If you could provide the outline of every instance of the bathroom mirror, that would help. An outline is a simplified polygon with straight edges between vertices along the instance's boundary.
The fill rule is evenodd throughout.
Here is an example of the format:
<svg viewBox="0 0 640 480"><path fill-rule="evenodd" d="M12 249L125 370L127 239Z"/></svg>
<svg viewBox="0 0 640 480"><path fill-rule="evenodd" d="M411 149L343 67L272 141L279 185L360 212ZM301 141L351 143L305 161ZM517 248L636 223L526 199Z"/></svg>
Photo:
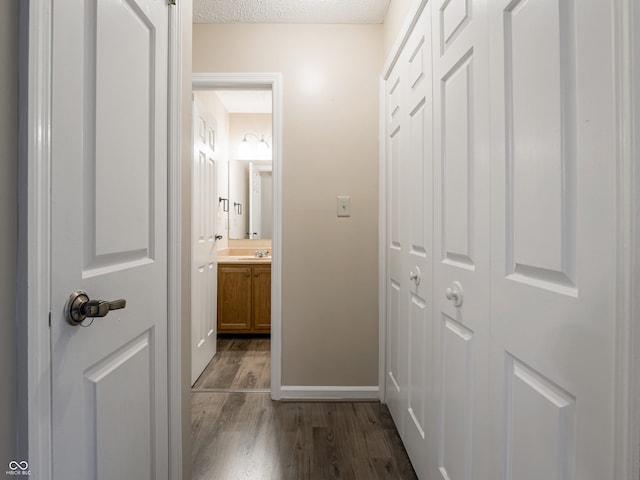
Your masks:
<svg viewBox="0 0 640 480"><path fill-rule="evenodd" d="M226 230L228 239L234 240L255 239L271 239L272 235L272 94L271 90L232 90L208 90L194 91L194 96L198 98L201 108L216 122L214 156L215 163L217 212L216 222L219 230ZM200 126L194 123L194 132Z"/></svg>
<svg viewBox="0 0 640 480"><path fill-rule="evenodd" d="M255 112L230 112L229 117L229 157L228 180L228 239L272 239L272 117L271 112L258 111L257 107ZM271 92L261 92L269 97L270 103Z"/></svg>
<svg viewBox="0 0 640 480"><path fill-rule="evenodd" d="M228 210L229 239L272 239L272 162L268 160L231 160L229 168L229 204Z"/></svg>

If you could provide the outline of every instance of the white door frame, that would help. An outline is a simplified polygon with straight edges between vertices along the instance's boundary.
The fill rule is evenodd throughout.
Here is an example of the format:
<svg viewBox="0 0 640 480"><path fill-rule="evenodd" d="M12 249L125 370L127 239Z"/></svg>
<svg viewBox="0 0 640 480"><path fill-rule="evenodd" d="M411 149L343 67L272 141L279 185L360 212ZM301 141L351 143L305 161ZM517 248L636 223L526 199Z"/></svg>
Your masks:
<svg viewBox="0 0 640 480"><path fill-rule="evenodd" d="M51 50L53 0L32 0L20 6L20 44L26 46L20 53L20 84L27 88L20 93L19 182L19 227L17 318L18 322L17 341L19 355L17 361L18 395L17 419L18 429L17 449L19 458L28 462L35 479L52 480L52 452L50 316L51 262L50 250L51 166L51 122L52 78ZM181 224L180 205L181 86L181 8L173 6L169 7L168 151L168 330L169 478L178 480L182 478L181 358L180 289Z"/></svg>
<svg viewBox="0 0 640 480"><path fill-rule="evenodd" d="M616 107L618 131L617 157L613 160L617 164L616 213L617 241L615 251L616 255L617 277L616 344L614 450L614 480L639 480L640 474L640 404L640 297L637 293L640 289L640 6L633 0L613 0L615 11L615 61ZM410 32L427 0L422 0L411 8L384 65L380 82L380 137L379 268L381 277L379 283L379 308L380 328L379 332L380 396L383 403L386 365L386 257L385 251L388 216L385 199L388 193L386 189L385 129L385 82L397 60Z"/></svg>
<svg viewBox="0 0 640 480"><path fill-rule="evenodd" d="M273 109L272 113L273 169L273 220L271 288L271 396L274 401L282 398L281 389L281 311L282 299L281 295L282 275L282 201L281 197L282 187L282 98L282 74L278 73L193 73L192 84L194 90L253 89L271 89L272 95Z"/></svg>

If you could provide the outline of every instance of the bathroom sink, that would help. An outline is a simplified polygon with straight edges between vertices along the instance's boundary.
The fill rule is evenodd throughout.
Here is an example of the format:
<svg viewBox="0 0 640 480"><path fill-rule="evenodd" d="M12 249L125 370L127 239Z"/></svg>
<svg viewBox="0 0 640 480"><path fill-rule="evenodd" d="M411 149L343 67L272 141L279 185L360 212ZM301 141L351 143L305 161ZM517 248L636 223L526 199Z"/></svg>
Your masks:
<svg viewBox="0 0 640 480"><path fill-rule="evenodd" d="M228 260L239 262L270 262L272 257L257 257L254 255L232 255L227 257L222 257Z"/></svg>

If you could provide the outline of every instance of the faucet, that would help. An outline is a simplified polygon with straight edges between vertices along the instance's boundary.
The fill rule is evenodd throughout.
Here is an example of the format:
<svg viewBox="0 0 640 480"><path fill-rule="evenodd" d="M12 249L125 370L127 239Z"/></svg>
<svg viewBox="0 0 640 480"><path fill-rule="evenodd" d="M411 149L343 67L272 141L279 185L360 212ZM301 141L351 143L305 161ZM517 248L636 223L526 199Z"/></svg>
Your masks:
<svg viewBox="0 0 640 480"><path fill-rule="evenodd" d="M269 251L267 250L256 250L255 255L255 256L259 258L268 257L269 255Z"/></svg>

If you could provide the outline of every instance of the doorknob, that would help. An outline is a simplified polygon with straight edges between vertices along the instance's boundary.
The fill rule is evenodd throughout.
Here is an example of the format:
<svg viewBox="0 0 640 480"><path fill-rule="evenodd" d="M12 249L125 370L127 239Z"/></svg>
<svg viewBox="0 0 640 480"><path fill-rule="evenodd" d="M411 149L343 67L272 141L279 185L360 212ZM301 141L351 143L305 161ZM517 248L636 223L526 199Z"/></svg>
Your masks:
<svg viewBox="0 0 640 480"><path fill-rule="evenodd" d="M122 309L126 307L126 299L120 299L112 301L98 300L90 300L87 293L81 290L77 290L71 294L65 306L65 318L69 324L75 326L80 325L86 318L105 317L111 310Z"/></svg>
<svg viewBox="0 0 640 480"><path fill-rule="evenodd" d="M220 240L224 237L222 235L218 234L216 234L214 238L216 239L214 240Z"/></svg>
<svg viewBox="0 0 640 480"><path fill-rule="evenodd" d="M409 279L414 281L416 285L416 286L420 284L422 276L420 268L417 266L415 268L415 272L413 271L412 270L409 274Z"/></svg>
<svg viewBox="0 0 640 480"><path fill-rule="evenodd" d="M456 281L452 283L452 286L447 288L445 292L446 298L453 301L454 305L457 307L461 306L463 302L463 295L462 288L459 282Z"/></svg>

